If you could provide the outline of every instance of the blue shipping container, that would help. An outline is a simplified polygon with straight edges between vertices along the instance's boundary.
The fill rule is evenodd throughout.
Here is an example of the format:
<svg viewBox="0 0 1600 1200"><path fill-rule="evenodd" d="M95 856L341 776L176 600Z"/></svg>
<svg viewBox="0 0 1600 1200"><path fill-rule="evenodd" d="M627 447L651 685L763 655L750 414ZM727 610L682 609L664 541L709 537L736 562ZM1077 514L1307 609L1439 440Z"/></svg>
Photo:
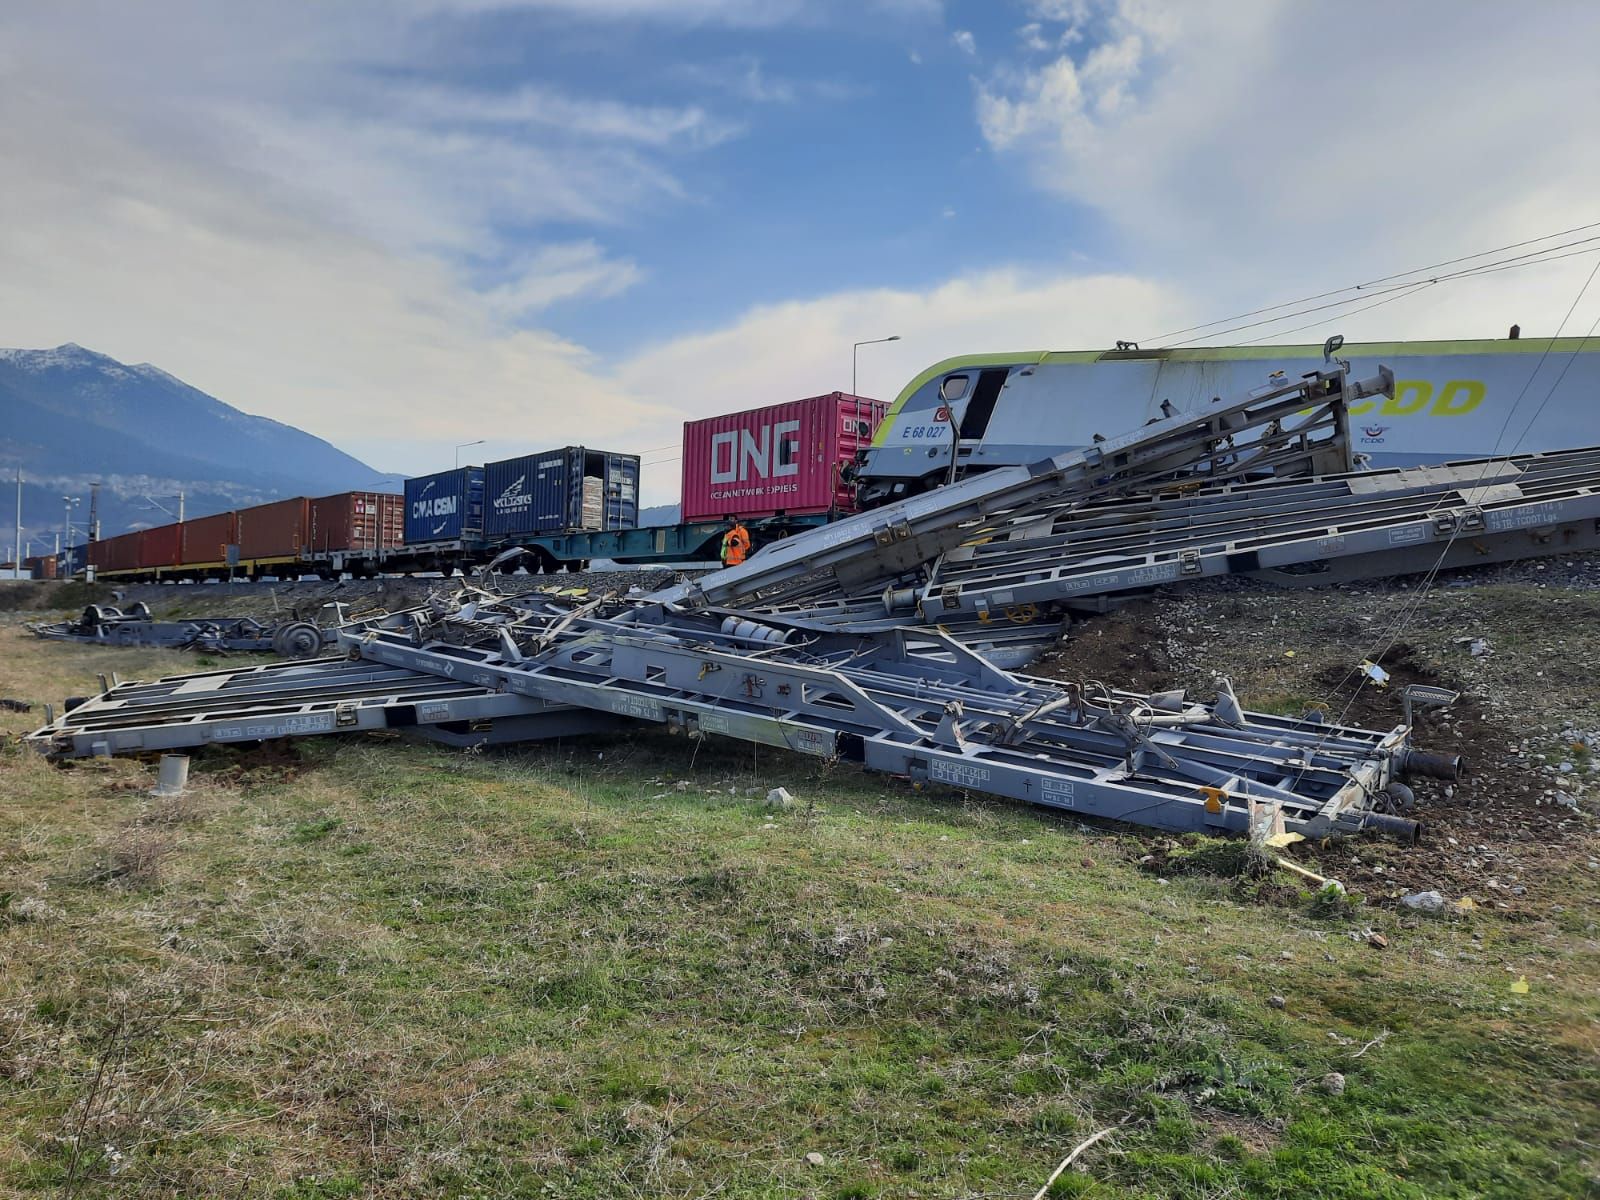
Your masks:
<svg viewBox="0 0 1600 1200"><path fill-rule="evenodd" d="M566 447L487 464L485 470L484 532L490 538L584 530L607 531L637 527L639 456L594 451L583 447Z"/></svg>
<svg viewBox="0 0 1600 1200"><path fill-rule="evenodd" d="M405 481L405 516L404 539L407 544L421 544L440 541L453 541L479 536L483 528L484 467L467 466Z"/></svg>

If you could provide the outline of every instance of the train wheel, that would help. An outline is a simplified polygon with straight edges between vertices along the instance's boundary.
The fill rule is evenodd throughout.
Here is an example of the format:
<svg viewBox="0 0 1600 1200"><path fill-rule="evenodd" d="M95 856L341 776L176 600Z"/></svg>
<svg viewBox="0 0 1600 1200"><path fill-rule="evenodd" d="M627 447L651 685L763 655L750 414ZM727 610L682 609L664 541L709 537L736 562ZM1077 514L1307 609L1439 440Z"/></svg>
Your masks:
<svg viewBox="0 0 1600 1200"><path fill-rule="evenodd" d="M273 646L282 656L294 659L306 659L316 657L323 647L322 631L316 626L308 622L293 622L280 629L273 637Z"/></svg>

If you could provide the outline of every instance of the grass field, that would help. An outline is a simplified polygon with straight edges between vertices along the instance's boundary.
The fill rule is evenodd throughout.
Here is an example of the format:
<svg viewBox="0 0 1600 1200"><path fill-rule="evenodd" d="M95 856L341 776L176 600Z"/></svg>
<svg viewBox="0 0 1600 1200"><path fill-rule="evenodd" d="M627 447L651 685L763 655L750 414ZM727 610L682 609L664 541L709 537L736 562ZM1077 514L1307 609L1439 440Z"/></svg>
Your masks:
<svg viewBox="0 0 1600 1200"><path fill-rule="evenodd" d="M374 738L202 755L185 798L152 799L153 766L124 760L55 768L8 739L0 764L0 1186L6 1194L315 1197L1032 1197L1072 1146L1109 1127L1050 1193L1099 1197L1568 1197L1600 1194L1600 975L1593 876L1581 857L1544 884L1570 901L1535 913L1422 916L1391 907L1315 905L1283 886L1176 869L1163 878L1138 863L1161 839L935 792L771 752L650 735L491 755ZM146 677L195 667L179 655L45 645L0 629L0 694L49 701L91 688L96 671ZM782 783L801 803L775 812L761 798ZM12 735L38 719L0 713Z"/></svg>

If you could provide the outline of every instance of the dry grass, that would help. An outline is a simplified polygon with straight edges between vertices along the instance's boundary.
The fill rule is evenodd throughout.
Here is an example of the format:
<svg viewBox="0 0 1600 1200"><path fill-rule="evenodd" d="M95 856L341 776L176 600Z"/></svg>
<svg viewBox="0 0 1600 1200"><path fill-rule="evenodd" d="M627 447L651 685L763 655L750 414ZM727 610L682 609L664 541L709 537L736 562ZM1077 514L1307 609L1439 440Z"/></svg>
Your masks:
<svg viewBox="0 0 1600 1200"><path fill-rule="evenodd" d="M196 760L189 796L151 798L155 765L129 761L56 768L7 744L0 763L0 990L0 1189L9 1194L192 1196L954 1197L1031 1195L1065 1152L1092 1131L1129 1117L1061 1186L1101 1196L1576 1195L1591 1175L1600 1086L1593 1063L1598 951L1590 916L1443 921L1364 908L1354 920L1235 903L1234 882L1199 871L1162 882L1137 866L1146 840L766 754L752 775L749 754L659 737L477 757L379 739L307 743L287 758L223 750ZM0 631L0 692L46 700L84 689L98 670L149 677L187 666L178 655L44 645ZM774 813L759 802L773 783L788 785L806 807ZM1337 1100L1312 1085L1333 1069L1351 1081ZM1346 935L1370 924L1387 933L1387 953ZM1393 1034L1358 1060L1351 1055L1384 1028ZM0 712L0 728L18 733L29 718ZM1569 881L1576 897L1594 891L1581 869ZM1506 990L1519 973L1534 983L1526 998Z"/></svg>

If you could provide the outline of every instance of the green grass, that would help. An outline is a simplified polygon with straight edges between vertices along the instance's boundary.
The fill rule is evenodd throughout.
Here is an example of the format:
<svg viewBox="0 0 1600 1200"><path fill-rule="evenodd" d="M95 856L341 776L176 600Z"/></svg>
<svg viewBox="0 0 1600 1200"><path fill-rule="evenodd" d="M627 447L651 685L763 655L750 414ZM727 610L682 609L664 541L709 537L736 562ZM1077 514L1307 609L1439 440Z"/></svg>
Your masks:
<svg viewBox="0 0 1600 1200"><path fill-rule="evenodd" d="M495 756L378 739L302 743L298 765L230 750L197 759L194 792L180 804L148 797L154 767L125 762L54 769L9 746L0 760L0 890L13 896L0 912L0 1189L19 1195L953 1197L1031 1197L1067 1151L1099 1128L1118 1125L1052 1193L1101 1197L1548 1197L1594 1195L1600 1100L1593 909L1564 928L1492 917L1418 919L1366 908L1319 917L1313 905L1241 903L1235 848L1186 845L1168 876L1140 868L1141 838L779 755L652 735ZM21 644L2 672L106 670L105 660ZM123 676L173 669L169 656L124 651ZM759 802L781 783L803 806L776 813ZM1385 952L1359 936L1371 924L1390 938ZM1574 908L1595 884L1574 874Z"/></svg>

